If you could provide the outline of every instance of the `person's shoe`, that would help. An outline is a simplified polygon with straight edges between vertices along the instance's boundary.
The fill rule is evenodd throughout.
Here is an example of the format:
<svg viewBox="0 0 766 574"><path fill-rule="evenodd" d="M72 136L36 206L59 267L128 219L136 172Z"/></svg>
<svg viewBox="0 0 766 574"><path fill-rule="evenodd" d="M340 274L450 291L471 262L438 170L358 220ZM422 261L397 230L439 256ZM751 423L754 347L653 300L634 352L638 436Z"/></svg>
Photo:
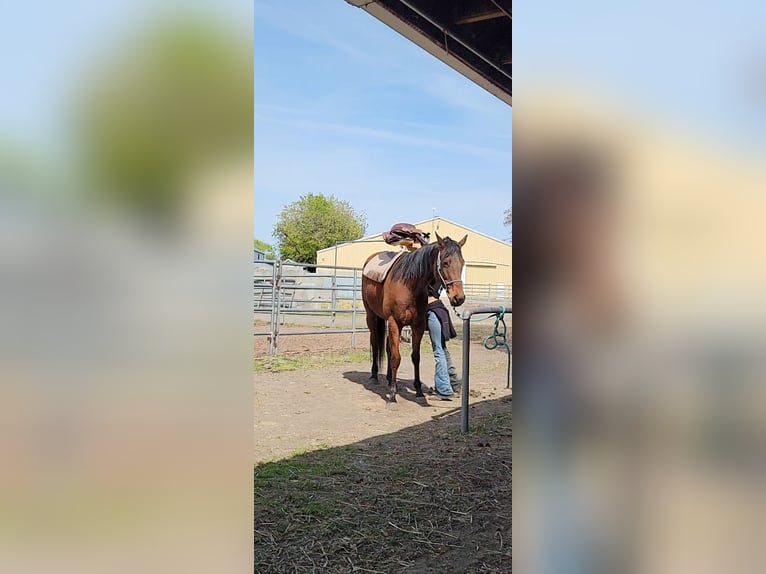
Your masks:
<svg viewBox="0 0 766 574"><path fill-rule="evenodd" d="M459 383L452 384L452 387L453 393L458 394L461 392L462 388L462 382L457 382Z"/></svg>
<svg viewBox="0 0 766 574"><path fill-rule="evenodd" d="M455 394L446 395L441 393L437 391L434 391L434 396L438 398L443 401L451 401L454 395Z"/></svg>

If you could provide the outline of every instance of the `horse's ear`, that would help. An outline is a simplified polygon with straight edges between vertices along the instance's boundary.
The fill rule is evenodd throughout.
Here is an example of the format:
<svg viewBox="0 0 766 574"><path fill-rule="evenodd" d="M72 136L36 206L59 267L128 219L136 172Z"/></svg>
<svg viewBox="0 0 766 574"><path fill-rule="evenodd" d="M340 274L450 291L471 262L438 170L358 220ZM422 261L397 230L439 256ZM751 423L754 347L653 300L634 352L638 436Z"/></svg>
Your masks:
<svg viewBox="0 0 766 574"><path fill-rule="evenodd" d="M439 246L442 247L444 246L444 242L443 238L439 236L438 232L435 232L435 233Z"/></svg>
<svg viewBox="0 0 766 574"><path fill-rule="evenodd" d="M458 244L461 248L466 243L467 237L467 233L458 243Z"/></svg>

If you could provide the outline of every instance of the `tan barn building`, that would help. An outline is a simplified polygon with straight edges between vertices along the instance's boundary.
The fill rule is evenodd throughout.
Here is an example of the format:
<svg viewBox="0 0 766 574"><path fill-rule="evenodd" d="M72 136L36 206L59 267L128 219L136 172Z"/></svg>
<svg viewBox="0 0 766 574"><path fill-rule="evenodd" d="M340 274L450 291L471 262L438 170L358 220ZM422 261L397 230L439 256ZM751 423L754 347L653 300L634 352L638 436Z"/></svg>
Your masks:
<svg viewBox="0 0 766 574"><path fill-rule="evenodd" d="M512 299L512 245L439 216L413 224L418 228L431 234L430 241L436 241L435 234L459 240L467 234L468 238L462 251L466 264L464 271L465 294L472 299ZM376 251L401 249L386 244L383 240L381 232L355 241L317 251L317 263L321 265L332 265L361 268L367 257Z"/></svg>

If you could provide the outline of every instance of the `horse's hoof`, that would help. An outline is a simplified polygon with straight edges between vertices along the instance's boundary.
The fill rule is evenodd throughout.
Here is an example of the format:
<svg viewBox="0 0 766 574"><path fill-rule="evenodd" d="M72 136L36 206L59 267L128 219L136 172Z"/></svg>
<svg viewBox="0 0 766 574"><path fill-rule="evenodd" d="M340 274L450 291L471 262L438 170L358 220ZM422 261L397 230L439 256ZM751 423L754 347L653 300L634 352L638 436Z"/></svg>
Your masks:
<svg viewBox="0 0 766 574"><path fill-rule="evenodd" d="M388 410L392 410L394 411L398 410L399 407L398 402L389 400L390 401L387 401L386 407Z"/></svg>
<svg viewBox="0 0 766 574"><path fill-rule="evenodd" d="M370 381L377 383L378 381L378 377L375 375L371 375L369 378Z"/></svg>
<svg viewBox="0 0 766 574"><path fill-rule="evenodd" d="M425 396L423 392L420 389L416 391L415 397L418 398L424 398Z"/></svg>

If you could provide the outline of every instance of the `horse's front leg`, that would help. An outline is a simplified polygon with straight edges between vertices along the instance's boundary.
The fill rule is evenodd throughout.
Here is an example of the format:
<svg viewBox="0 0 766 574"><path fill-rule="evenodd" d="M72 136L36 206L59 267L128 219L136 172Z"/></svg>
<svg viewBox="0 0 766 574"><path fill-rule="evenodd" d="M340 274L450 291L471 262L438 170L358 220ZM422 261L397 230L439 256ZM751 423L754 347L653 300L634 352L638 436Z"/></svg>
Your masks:
<svg viewBox="0 0 766 574"><path fill-rule="evenodd" d="M388 338L389 352L389 367L391 377L389 381L389 401L396 404L397 377L397 373L401 362L400 347L400 327L392 316L388 322L389 334Z"/></svg>
<svg viewBox="0 0 766 574"><path fill-rule="evenodd" d="M411 325L412 335L412 354L411 356L414 369L414 385L416 392L416 397L424 397L422 390L422 384L420 378L420 353L421 343L425 329L425 324L420 323Z"/></svg>

